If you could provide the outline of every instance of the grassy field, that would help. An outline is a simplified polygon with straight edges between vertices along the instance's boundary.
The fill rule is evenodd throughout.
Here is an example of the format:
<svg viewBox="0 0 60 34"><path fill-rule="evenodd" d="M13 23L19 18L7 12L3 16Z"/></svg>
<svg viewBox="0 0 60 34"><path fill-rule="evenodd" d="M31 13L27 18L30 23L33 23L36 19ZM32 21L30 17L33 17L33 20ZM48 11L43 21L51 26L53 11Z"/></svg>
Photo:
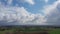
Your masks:
<svg viewBox="0 0 60 34"><path fill-rule="evenodd" d="M60 28L42 28L38 27L26 28L16 28L12 27L14 28L0 28L0 34L25 34L23 33L28 34L38 34L42 33L53 34L60 34Z"/></svg>
<svg viewBox="0 0 60 34"><path fill-rule="evenodd" d="M60 28L56 28L58 29L55 29L51 31L48 32L51 34L60 34Z"/></svg>

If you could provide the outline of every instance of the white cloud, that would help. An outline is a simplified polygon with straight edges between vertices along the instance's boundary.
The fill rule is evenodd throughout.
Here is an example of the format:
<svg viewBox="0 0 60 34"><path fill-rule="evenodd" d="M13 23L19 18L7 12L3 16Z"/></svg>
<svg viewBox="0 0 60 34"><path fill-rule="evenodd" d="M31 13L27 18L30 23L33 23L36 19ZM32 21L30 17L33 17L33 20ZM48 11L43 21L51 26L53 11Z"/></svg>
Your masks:
<svg viewBox="0 0 60 34"><path fill-rule="evenodd" d="M19 24L21 25L23 24L26 25L26 24L29 25L30 24L30 25L48 25L49 23L50 25L53 24L53 25L56 25L57 24L60 23L60 12L59 11L60 11L60 0L59 0L53 3L53 4L51 4L44 7L43 11L44 15L41 15L41 14L33 14L29 12L24 7L16 7L16 6L13 7L13 6L6 6L0 3L0 24L2 25L3 24L3 25L6 24L7 25L7 24L10 24L11 25L12 24L13 25L13 24L18 24L19 25ZM33 0L25 0L26 2L28 2L29 4L34 4L34 1ZM11 4L11 2L9 4ZM57 23L57 22L59 22ZM23 0L24 1L24 0Z"/></svg>
<svg viewBox="0 0 60 34"><path fill-rule="evenodd" d="M54 4L44 6L44 9L43 10L45 15L49 15L51 12L55 12L51 10L54 10L55 9L60 2L60 1L57 1L53 3Z"/></svg>
<svg viewBox="0 0 60 34"><path fill-rule="evenodd" d="M60 11L59 13L60 9L60 0L57 1L50 5L44 7L44 13L47 19L46 22L47 23L51 25L59 25L60 23Z"/></svg>
<svg viewBox="0 0 60 34"><path fill-rule="evenodd" d="M44 23L46 21L43 15L40 14L33 14L29 12L24 7L17 7L17 6L8 6L13 3L12 2L13 0L11 0L10 1L8 0L8 2L7 2L9 5L5 6L4 4L0 3L0 25L6 24L7 25L7 24L9 25L9 24L12 24L13 25L13 24L20 24L21 26L23 23L24 25L27 24L27 25L30 24L30 25L43 25L44 24L45 25L46 23ZM34 4L34 1L33 0L25 0L26 2L28 2L29 4ZM7 0L6 0L7 1ZM23 0L24 1L24 0Z"/></svg>
<svg viewBox="0 0 60 34"><path fill-rule="evenodd" d="M25 3L25 2L29 4L34 5L35 4L34 0L6 0L9 6L10 5L11 5L13 1L15 1L21 3L19 2L24 3Z"/></svg>
<svg viewBox="0 0 60 34"><path fill-rule="evenodd" d="M7 0L7 3L10 5L11 4L13 0Z"/></svg>
<svg viewBox="0 0 60 34"><path fill-rule="evenodd" d="M46 4L49 0L45 0Z"/></svg>
<svg viewBox="0 0 60 34"><path fill-rule="evenodd" d="M44 16L42 16L41 14L33 14L27 11L24 7L16 7L15 5L13 8L12 6L5 6L1 4L0 6L0 23L2 23L3 22L3 25L5 23L7 25L7 24L20 24L21 26L23 23L24 25L29 25L30 24L30 25L43 25L44 24L44 25L48 23L44 23L45 22L45 19ZM1 25L2 25L2 24Z"/></svg>
<svg viewBox="0 0 60 34"><path fill-rule="evenodd" d="M35 4L34 0L25 0L25 2L26 2L33 5Z"/></svg>

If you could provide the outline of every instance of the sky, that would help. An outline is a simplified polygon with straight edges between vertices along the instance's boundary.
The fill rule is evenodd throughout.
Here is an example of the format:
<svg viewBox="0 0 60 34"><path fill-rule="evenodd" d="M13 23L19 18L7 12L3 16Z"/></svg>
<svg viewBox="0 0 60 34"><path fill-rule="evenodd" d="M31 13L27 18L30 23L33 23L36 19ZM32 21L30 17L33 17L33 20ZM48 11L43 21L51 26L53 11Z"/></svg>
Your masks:
<svg viewBox="0 0 60 34"><path fill-rule="evenodd" d="M0 25L60 25L60 0L0 0Z"/></svg>

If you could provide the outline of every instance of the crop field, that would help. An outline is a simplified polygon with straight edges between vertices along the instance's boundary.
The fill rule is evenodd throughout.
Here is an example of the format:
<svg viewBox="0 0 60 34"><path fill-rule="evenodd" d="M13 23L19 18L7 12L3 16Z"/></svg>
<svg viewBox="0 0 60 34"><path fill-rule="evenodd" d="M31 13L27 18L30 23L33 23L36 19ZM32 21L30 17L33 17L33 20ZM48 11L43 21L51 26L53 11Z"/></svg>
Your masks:
<svg viewBox="0 0 60 34"><path fill-rule="evenodd" d="M52 28L40 27L0 27L0 34L60 34L60 28Z"/></svg>

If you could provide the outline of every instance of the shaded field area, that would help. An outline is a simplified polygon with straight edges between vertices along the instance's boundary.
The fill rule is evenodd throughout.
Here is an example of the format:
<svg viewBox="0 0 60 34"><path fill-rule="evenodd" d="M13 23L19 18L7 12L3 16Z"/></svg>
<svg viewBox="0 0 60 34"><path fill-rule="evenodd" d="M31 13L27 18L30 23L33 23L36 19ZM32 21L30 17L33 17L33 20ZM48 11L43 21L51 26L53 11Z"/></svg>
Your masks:
<svg viewBox="0 0 60 34"><path fill-rule="evenodd" d="M0 34L60 34L60 28L48 27L19 27L15 26L17 27L0 27Z"/></svg>

